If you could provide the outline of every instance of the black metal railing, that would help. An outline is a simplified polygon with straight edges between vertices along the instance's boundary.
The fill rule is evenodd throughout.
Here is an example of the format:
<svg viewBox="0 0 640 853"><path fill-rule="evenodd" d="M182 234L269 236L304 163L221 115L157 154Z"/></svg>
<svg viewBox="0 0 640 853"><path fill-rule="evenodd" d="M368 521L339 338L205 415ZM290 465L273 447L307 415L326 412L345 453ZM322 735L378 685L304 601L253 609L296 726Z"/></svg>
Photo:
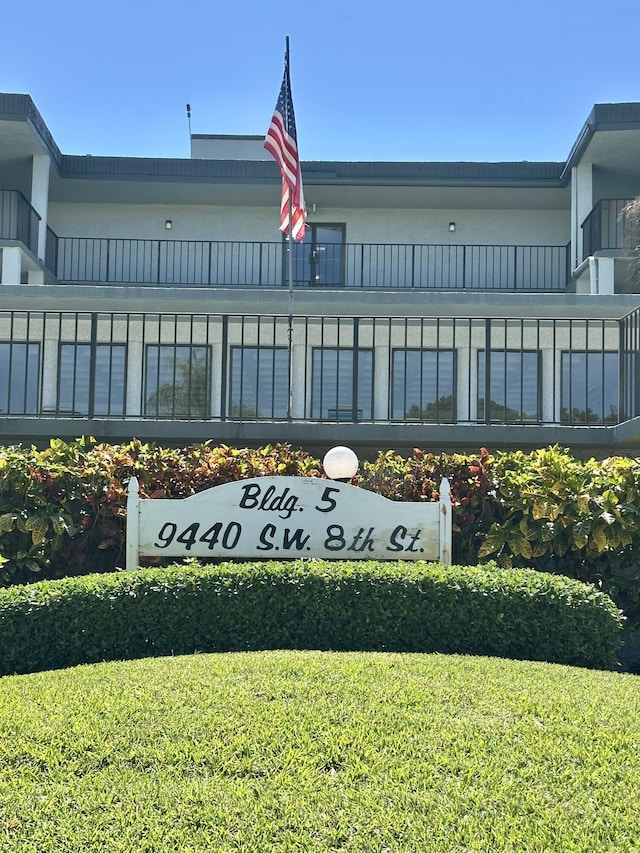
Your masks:
<svg viewBox="0 0 640 853"><path fill-rule="evenodd" d="M22 242L33 254L37 255L40 217L21 192L12 190L0 190L0 239Z"/></svg>
<svg viewBox="0 0 640 853"><path fill-rule="evenodd" d="M57 269L58 261L58 238L54 231L47 225L46 234L45 263L46 268L55 274Z"/></svg>
<svg viewBox="0 0 640 853"><path fill-rule="evenodd" d="M604 199L597 202L582 224L583 234L583 259L593 255L596 251L623 249L626 245L626 240L630 229L624 210L632 199Z"/></svg>
<svg viewBox="0 0 640 853"><path fill-rule="evenodd" d="M640 309L636 309L623 318L620 325L620 370L619 385L620 407L620 420L625 421L640 416Z"/></svg>
<svg viewBox="0 0 640 853"><path fill-rule="evenodd" d="M640 310L622 319L399 317L347 317L259 315L27 311L0 311L0 416L163 421L318 422L460 424L613 424L639 415Z"/></svg>
<svg viewBox="0 0 640 853"><path fill-rule="evenodd" d="M376 244L294 245L294 286L299 287L335 287L387 289L553 291L563 290L567 282L567 246ZM187 241L105 238L60 237L58 241L57 277L59 281L138 285L279 287L288 284L287 243L220 241Z"/></svg>

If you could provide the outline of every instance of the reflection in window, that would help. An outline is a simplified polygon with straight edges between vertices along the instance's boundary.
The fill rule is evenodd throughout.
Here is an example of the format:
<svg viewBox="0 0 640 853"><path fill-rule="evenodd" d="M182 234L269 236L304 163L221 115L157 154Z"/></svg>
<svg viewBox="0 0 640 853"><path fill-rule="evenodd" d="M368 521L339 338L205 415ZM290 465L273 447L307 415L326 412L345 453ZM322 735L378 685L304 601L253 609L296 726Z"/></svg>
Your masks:
<svg viewBox="0 0 640 853"><path fill-rule="evenodd" d="M5 414L16 415L33 414L37 413L38 408L39 361L40 349L39 343L0 343L0 413Z"/></svg>
<svg viewBox="0 0 640 853"><path fill-rule="evenodd" d="M581 424L588 423L617 423L619 418L618 411L618 354L614 352L572 352L562 352L561 421L567 423Z"/></svg>
<svg viewBox="0 0 640 853"><path fill-rule="evenodd" d="M490 380L489 389L489 420L501 422L529 422L539 420L540 401L539 376L539 355L537 351L491 351L489 365ZM486 378L485 351L478 351L478 419L486 421L485 404L485 384Z"/></svg>
<svg viewBox="0 0 640 853"><path fill-rule="evenodd" d="M229 416L233 418L249 419L266 418L286 418L288 413L288 391L289 385L288 370L288 350L284 348L262 347L231 347L231 387Z"/></svg>
<svg viewBox="0 0 640 853"><path fill-rule="evenodd" d="M201 418L209 417L210 409L211 366L210 348L206 346L184 345L148 345L146 352L145 389L145 415L153 417Z"/></svg>
<svg viewBox="0 0 640 853"><path fill-rule="evenodd" d="M335 420L373 419L373 355L372 350L359 349L315 348L313 352L313 368L311 417L315 418Z"/></svg>
<svg viewBox="0 0 640 853"><path fill-rule="evenodd" d="M95 346L95 373L92 402L91 399L91 344L62 344L60 348L60 372L57 411L101 417L124 416L126 361L126 345L115 345L99 344Z"/></svg>
<svg viewBox="0 0 640 853"><path fill-rule="evenodd" d="M455 417L454 376L454 354L452 350L419 350L397 349L393 351L392 418L398 420L443 421L453 421Z"/></svg>

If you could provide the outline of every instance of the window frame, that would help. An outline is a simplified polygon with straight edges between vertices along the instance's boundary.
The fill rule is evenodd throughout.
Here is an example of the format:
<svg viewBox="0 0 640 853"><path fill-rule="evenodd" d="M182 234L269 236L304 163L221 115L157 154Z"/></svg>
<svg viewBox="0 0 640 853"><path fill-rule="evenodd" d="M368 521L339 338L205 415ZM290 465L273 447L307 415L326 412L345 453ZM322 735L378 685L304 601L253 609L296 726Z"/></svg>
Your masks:
<svg viewBox="0 0 640 853"><path fill-rule="evenodd" d="M457 352L456 348L412 347L392 347L390 367L389 420L396 422L436 423L440 422L451 423L457 420ZM435 416L429 419L423 415L425 406L420 407L420 414L415 417L409 417L406 398L407 378L406 355L410 353L415 353L425 356L433 354L437 362L435 366L436 385L439 386L441 373L440 356L447 355L451 357L451 416L446 418L439 417L439 402L443 395L438 392L442 389L435 387L435 400L427 402L426 408L433 403L435 407ZM396 357L399 353L405 355L403 390L405 396L404 407L404 415L395 415L396 397ZM424 403L422 383L420 383L420 403ZM421 358L420 369L420 376L424 377L425 371Z"/></svg>
<svg viewBox="0 0 640 853"><path fill-rule="evenodd" d="M562 425L604 425L620 423L621 396L620 391L620 353L616 350L565 349L560 351L560 405L559 420ZM565 357L582 356L586 357L584 368L584 420L577 420L572 417L572 413L575 409L572 389L576 383L574 378L569 378L569 405L565 406ZM603 370L598 372L602 381L600 390L601 404L600 415L597 420L589 420L587 416L590 409L588 404L590 398L588 385L590 373L588 363L590 354L603 362ZM610 386L604 373L604 360L608 355L615 364L616 372L615 380L616 416L615 420L607 420L605 415L606 391ZM567 368L571 373L572 367L570 363ZM567 411L567 417L564 416L565 407Z"/></svg>
<svg viewBox="0 0 640 853"><path fill-rule="evenodd" d="M505 356L505 365L500 371L504 380L503 386L504 400L500 405L504 412L503 417L491 417L491 404L488 417L486 409L486 388L483 398L481 394L481 381L484 385L486 374L486 349L480 348L477 351L476 365L477 377L476 406L476 415L477 421L482 423L533 424L540 423L542 419L542 354L540 349L490 349L489 370L490 380L500 373L492 371L491 362L491 356ZM508 370L507 356L522 356L535 356L536 380L535 402L536 408L535 416L526 416L521 407L518 418L509 418L506 413L510 410L517 411L509 405L507 374ZM522 393L525 364L521 361L519 375L520 403L524 402ZM489 403L498 401L492 400L492 389L489 388ZM485 359L484 363L481 367L481 358Z"/></svg>
<svg viewBox="0 0 640 853"><path fill-rule="evenodd" d="M154 420L207 420L211 418L212 398L212 344L186 343L145 343L142 384L142 417ZM198 412L190 405L192 397L192 388L188 388L188 397L189 403L187 410L177 409L175 403L175 383L171 409L166 414L160 411L160 405L150 406L149 400L155 394L159 394L162 389L172 384L170 380L161 383L161 356L163 351L174 351L174 357L171 369L174 381L176 376L176 353L180 350L187 350L192 353L201 349L205 355L205 379L204 388L203 411ZM149 387L149 380L152 369L149 360L150 354L153 350L157 350L157 378L154 389Z"/></svg>
<svg viewBox="0 0 640 853"><path fill-rule="evenodd" d="M128 354L128 347L126 343L75 341L60 341L58 348L57 386L56 393L56 414L68 413L72 416L96 417L101 418L126 417ZM109 393L109 400L106 411L100 410L96 404L96 393L98 389L97 375L94 380L93 399L91 397L91 352L95 347L96 359L95 370L98 371L97 355L99 350L109 350L110 354L115 350L122 350L124 354L122 365L121 411L114 411L112 405L112 382L108 383ZM70 407L61 402L61 395L63 360L63 356L65 348L74 349L73 372L74 387ZM78 351L79 347L85 347L89 350L87 362L89 369L87 380L87 400L86 411L81 410L82 402L78 403L78 393L75 387L78 363L83 364L82 360L78 360ZM113 376L113 360L112 355L109 360L109 374Z"/></svg>
<svg viewBox="0 0 640 853"><path fill-rule="evenodd" d="M309 396L309 410L311 419L322 421L356 421L363 420L370 421L374 419L375 403L374 395L375 387L375 364L374 347L322 346L312 346L310 369L311 373L311 392ZM321 363L319 373L321 387L318 394L316 386L316 357L317 353L351 353L351 382L353 390L354 384L354 364L356 360L353 356L358 355L357 362L359 369L361 355L367 355L370 359L370 377L365 377L366 383L370 385L368 413L365 412L360 400L361 381L359 377L355 377L356 400L351 399L351 404L343 405L340 399L328 405L326 403L322 379L324 371ZM339 398L339 389L340 355L335 366L336 380L336 396Z"/></svg>
<svg viewBox="0 0 640 853"><path fill-rule="evenodd" d="M229 349L229 370L227 412L227 417L233 420L281 420L287 417L288 413L289 381L289 348L285 346L278 346L251 344L232 344ZM286 400L283 413L276 412L275 401L276 395L277 373L275 369L272 373L270 415L265 416L260 413L260 356L261 352L272 352L271 364L276 367L277 353L284 354L286 371ZM243 398L242 390L238 413L233 412L233 408L236 403L234 399L234 358L236 353L240 353L239 371L243 370L245 353L254 352L258 353L256 364L255 391L256 391L255 412L254 416L249 416L242 411ZM241 373L241 381L240 388L244 387Z"/></svg>
<svg viewBox="0 0 640 853"><path fill-rule="evenodd" d="M0 341L0 347L6 347L8 351L6 393L6 411L4 408L5 398L0 393L0 413L7 416L24 416L40 414L42 409L41 399L42 379L42 341L20 340L11 340L9 341ZM22 371L21 395L24 405L17 412L12 406L12 380L17 375L13 373L14 351L15 347L25 347L25 356L24 367ZM30 390L28 380L35 378L35 387ZM33 409L28 404L28 399L31 394L33 398ZM35 368L30 368L30 362L35 357ZM34 347L35 356L30 353Z"/></svg>

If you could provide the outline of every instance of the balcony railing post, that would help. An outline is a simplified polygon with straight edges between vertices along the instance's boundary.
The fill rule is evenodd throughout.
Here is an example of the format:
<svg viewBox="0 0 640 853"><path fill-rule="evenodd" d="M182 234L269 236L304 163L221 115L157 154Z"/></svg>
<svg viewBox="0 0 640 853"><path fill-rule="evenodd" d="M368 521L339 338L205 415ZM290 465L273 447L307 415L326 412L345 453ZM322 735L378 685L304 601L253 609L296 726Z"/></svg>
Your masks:
<svg viewBox="0 0 640 853"><path fill-rule="evenodd" d="M359 318L355 317L353 319L353 361L352 384L352 421L357 423L358 415L358 392L359 370Z"/></svg>
<svg viewBox="0 0 640 853"><path fill-rule="evenodd" d="M105 281L107 282L111 281L110 274L110 266L111 244L111 238L107 238L106 245L107 243L106 266L106 277Z"/></svg>
<svg viewBox="0 0 640 853"><path fill-rule="evenodd" d="M485 352L484 375L484 421L488 426L491 422L491 322L490 318L485 318Z"/></svg>
<svg viewBox="0 0 640 853"><path fill-rule="evenodd" d="M229 362L228 352L229 348L228 343L228 326L229 316L225 314L222 318L221 351L220 395L220 420L223 422L227 420L229 412L228 380Z"/></svg>
<svg viewBox="0 0 640 853"><path fill-rule="evenodd" d="M90 350L89 377L89 387L88 416L89 420L93 420L95 411L96 374L97 358L97 315L94 311L91 315ZM111 390L109 387L108 391L110 400Z"/></svg>
<svg viewBox="0 0 640 853"><path fill-rule="evenodd" d="M415 286L415 259L416 245L414 244L412 245L411 260L411 288L413 289Z"/></svg>

